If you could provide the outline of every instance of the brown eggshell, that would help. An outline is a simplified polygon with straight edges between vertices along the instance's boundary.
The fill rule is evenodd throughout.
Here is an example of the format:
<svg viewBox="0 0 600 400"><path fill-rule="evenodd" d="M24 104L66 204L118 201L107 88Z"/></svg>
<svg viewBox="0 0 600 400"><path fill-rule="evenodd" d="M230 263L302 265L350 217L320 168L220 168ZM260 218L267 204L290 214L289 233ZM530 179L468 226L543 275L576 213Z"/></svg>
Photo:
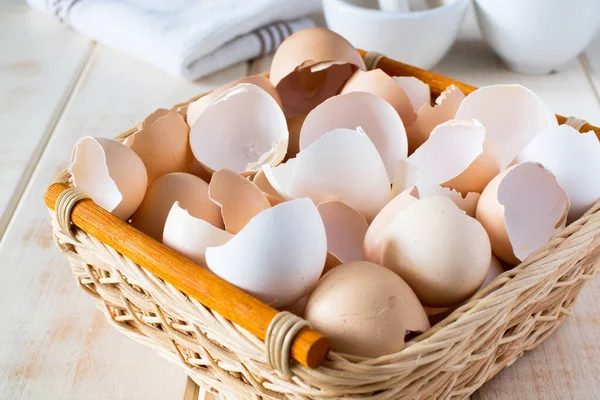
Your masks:
<svg viewBox="0 0 600 400"><path fill-rule="evenodd" d="M332 254L342 262L346 263L354 261L363 261L363 256L362 245L369 226L365 218L360 212L340 201L330 201L328 202L320 203L317 208L323 220L326 229L328 252Z"/></svg>
<svg viewBox="0 0 600 400"><path fill-rule="evenodd" d="M289 134L289 140L287 152L285 160L292 158L296 156L300 150L300 143L299 145L301 128L307 115L299 115L295 116L289 117L286 118Z"/></svg>
<svg viewBox="0 0 600 400"><path fill-rule="evenodd" d="M305 317L315 329L328 337L333 351L365 357L378 357L397 352L403 349L405 345L404 338L407 331L416 332L423 332L430 328L426 313L411 288L398 276L382 266L366 262L354 262L337 266L322 277L310 296L305 309Z"/></svg>

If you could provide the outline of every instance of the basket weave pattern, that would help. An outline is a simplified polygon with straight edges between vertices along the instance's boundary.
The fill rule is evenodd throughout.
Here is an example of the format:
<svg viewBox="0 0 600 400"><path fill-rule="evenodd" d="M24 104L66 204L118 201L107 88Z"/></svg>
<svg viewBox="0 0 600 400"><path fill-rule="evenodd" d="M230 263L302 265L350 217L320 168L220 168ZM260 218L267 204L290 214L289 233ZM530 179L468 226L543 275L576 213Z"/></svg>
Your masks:
<svg viewBox="0 0 600 400"><path fill-rule="evenodd" d="M296 363L292 365L293 378L289 379L268 366L262 341L158 278L113 249L78 228L71 235L60 230L55 214L51 212L56 246L68 256L72 271L81 287L96 299L110 321L115 327L135 340L155 349L161 356L185 369L186 373L201 386L212 388L228 399L330 399L337 398L402 399L465 398L507 365L511 364L526 351L534 348L554 331L567 315L585 282L593 276L600 253L600 200L581 218L567 227L518 266L503 274L437 325L409 343L403 351L375 359L364 359L332 353L323 366L317 369L308 369ZM187 105L200 96L174 107L185 117ZM70 175L65 171L55 181L71 184ZM139 128L134 128L119 136L120 140L136 132Z"/></svg>

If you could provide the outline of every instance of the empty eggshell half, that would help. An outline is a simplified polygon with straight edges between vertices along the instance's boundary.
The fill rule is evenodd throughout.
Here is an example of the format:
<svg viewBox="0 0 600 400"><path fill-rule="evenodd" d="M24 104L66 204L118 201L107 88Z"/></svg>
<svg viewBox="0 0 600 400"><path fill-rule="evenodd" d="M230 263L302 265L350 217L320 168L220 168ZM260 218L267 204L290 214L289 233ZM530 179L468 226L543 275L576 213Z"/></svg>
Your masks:
<svg viewBox="0 0 600 400"><path fill-rule="evenodd" d="M522 150L538 135L558 125L554 115L540 98L530 90L520 85L493 85L478 89L467 96L461 104L456 114L456 119L477 119L485 126L492 151L499 162L501 171L505 169Z"/></svg>
<svg viewBox="0 0 600 400"><path fill-rule="evenodd" d="M406 131L408 141L409 153L413 152L427 140L434 128L440 124L455 118L458 109L465 96L455 85L451 85L440 94L436 101L436 105L432 106L428 101L419 109L415 123L407 128ZM472 119L470 118L460 118L463 119Z"/></svg>
<svg viewBox="0 0 600 400"><path fill-rule="evenodd" d="M259 87L267 92L278 104L282 108L283 106L280 98L275 88L267 77L260 75L252 75L244 77L214 90L195 101L189 104L187 111L187 115L186 119L188 127L192 127L199 117L214 100L216 100L220 95L239 84L244 83L252 84Z"/></svg>
<svg viewBox="0 0 600 400"><path fill-rule="evenodd" d="M165 174L173 172L185 172L190 168L193 158L188 146L189 138L189 129L182 117L174 110L159 109L144 120L139 131L127 137L123 143L128 146L140 156L146 168L148 175L148 184L152 183L155 179Z"/></svg>
<svg viewBox="0 0 600 400"><path fill-rule="evenodd" d="M405 335L409 332L423 332L431 327L424 309L407 283L394 273L379 265L363 261L345 264L335 267L321 278L309 298L305 308L305 319L311 323L313 328L327 336L333 351L364 357L378 357L397 352L405 348Z"/></svg>
<svg viewBox="0 0 600 400"><path fill-rule="evenodd" d="M435 127L427 141L420 146L408 159L418 170L422 174L432 182L454 189L466 195L470 192L481 193L485 187L499 172L498 163L489 149L486 142L486 131L483 125L475 120L464 121L458 120L450 120Z"/></svg>
<svg viewBox="0 0 600 400"><path fill-rule="evenodd" d="M231 233L236 234L256 215L262 211L271 207L269 201L260 189L254 185L251 181L229 170L223 169L214 173L208 187L210 199L221 207L221 212L226 230Z"/></svg>
<svg viewBox="0 0 600 400"><path fill-rule="evenodd" d="M300 137L300 147L301 151L309 146L325 134L333 129L344 128L351 130L361 127L368 136L381 156L389 175L390 182L393 177L399 161L407 157L407 141L403 123L395 109L386 101L370 93L362 92L353 92L333 97L325 101L309 113L302 126Z"/></svg>
<svg viewBox="0 0 600 400"><path fill-rule="evenodd" d="M419 179L417 169L415 165L411 163L407 160L400 160L395 171L392 182L392 190L391 194L392 198L396 196L404 191L413 187L417 184L417 180Z"/></svg>
<svg viewBox="0 0 600 400"><path fill-rule="evenodd" d="M286 118L289 134L289 140L287 152L286 157L287 159L295 157L300 150L300 144L299 144L301 128L307 115L298 115L296 116L288 117Z"/></svg>
<svg viewBox="0 0 600 400"><path fill-rule="evenodd" d="M317 208L323 220L326 232L328 252L332 254L343 263L363 260L363 254L362 247L366 232L369 226L364 216L356 210L340 201L330 201L319 204Z"/></svg>
<svg viewBox="0 0 600 400"><path fill-rule="evenodd" d="M219 206L210 200L208 193L208 184L196 176L185 173L169 173L155 180L149 187L143 201L132 217L131 225L158 241L162 240L165 223L174 203L179 201L179 207L185 210L193 217L203 219L218 228L223 228L223 223Z"/></svg>
<svg viewBox="0 0 600 400"><path fill-rule="evenodd" d="M224 245L217 247L209 247L206 252L206 259L209 269L222 278L275 307L283 307L293 303L304 295L314 286L322 272L325 263L327 251L327 242L325 229L317 208L310 199L304 198L289 201L268 209L258 214L235 236Z"/></svg>
<svg viewBox="0 0 600 400"><path fill-rule="evenodd" d="M404 125L409 126L413 124L416 118L416 114L408 96L402 88L388 75L380 69L368 71L357 70L342 89L341 94L360 91L371 93L387 101L397 112L400 116Z"/></svg>
<svg viewBox="0 0 600 400"><path fill-rule="evenodd" d="M242 83L230 89L222 94L199 116L190 133L190 143L192 151L197 160L210 170L229 169L237 173L248 172L257 172L262 164L278 165L283 159L288 145L288 132L285 117L277 102L266 91L252 84Z"/></svg>
<svg viewBox="0 0 600 400"><path fill-rule="evenodd" d="M285 111L287 116L307 114L311 110L326 99L339 93L344 84L357 69L365 70L365 64L359 53L348 41L338 34L324 28L316 27L302 30L293 34L281 43L273 58L270 71L270 79L280 95L283 102Z"/></svg>
<svg viewBox="0 0 600 400"><path fill-rule="evenodd" d="M95 203L122 220L127 220L135 211L142 201L146 192L148 177L144 164L138 155L128 147L113 140L102 138L84 137L75 144L72 155L72 162L69 169L73 179L73 185L84 192L93 199Z"/></svg>
<svg viewBox="0 0 600 400"><path fill-rule="evenodd" d="M489 285L493 280L504 272L502 265L498 259L492 254L490 265L485 279L480 288L480 290Z"/></svg>
<svg viewBox="0 0 600 400"><path fill-rule="evenodd" d="M275 167L271 167L270 165L264 165L261 170L270 186L275 192L274 196L278 196L282 199L287 200L291 199L292 186L292 182L297 162L297 158L293 158ZM263 186L268 189L268 185L264 182Z"/></svg>
<svg viewBox="0 0 600 400"><path fill-rule="evenodd" d="M391 77L401 89L402 88L407 95L413 108L414 113L417 113L423 105L431 103L431 94L429 85L425 83L417 78L408 76Z"/></svg>
<svg viewBox="0 0 600 400"><path fill-rule="evenodd" d="M196 218L180 207L179 202L175 202L168 215L165 224L163 234L163 244L171 248L201 266L206 267L205 253L208 246L219 246L225 243L233 237L233 235L223 230L200 218Z"/></svg>
<svg viewBox="0 0 600 400"><path fill-rule="evenodd" d="M593 131L581 134L575 129L567 125L559 125L537 136L518 157L515 161L520 162L532 161L540 163L554 175L562 188L567 192L571 205L568 217L568 222L576 220L584 214L600 197L600 142Z"/></svg>
<svg viewBox="0 0 600 400"><path fill-rule="evenodd" d="M480 197L477 208L476 216L488 233L494 254L500 259L512 265L516 265L534 251L545 244L551 237L565 227L569 206L569 198L554 176L540 164L529 162L525 162L506 169L491 181Z"/></svg>

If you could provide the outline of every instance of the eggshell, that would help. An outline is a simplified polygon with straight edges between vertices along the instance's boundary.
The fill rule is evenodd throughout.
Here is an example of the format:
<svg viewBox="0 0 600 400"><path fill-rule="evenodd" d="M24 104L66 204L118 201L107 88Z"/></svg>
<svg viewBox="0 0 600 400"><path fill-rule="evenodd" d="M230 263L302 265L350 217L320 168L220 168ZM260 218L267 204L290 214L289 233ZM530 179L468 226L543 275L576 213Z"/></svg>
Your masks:
<svg viewBox="0 0 600 400"><path fill-rule="evenodd" d="M268 209L258 214L235 236L224 245L217 247L208 247L206 251L206 259L209 269L222 278L275 307L284 307L291 304L307 293L317 281L323 269L327 251L327 244L325 228L316 207L309 199L304 198L289 201Z"/></svg>
<svg viewBox="0 0 600 400"><path fill-rule="evenodd" d="M192 127L202 113L222 94L234 87L242 83L252 84L259 87L268 93L278 104L282 109L283 107L282 102L275 88L267 77L260 75L253 75L244 77L214 90L188 105L187 111L187 115L186 119L188 127Z"/></svg>
<svg viewBox="0 0 600 400"><path fill-rule="evenodd" d="M274 196L277 196L285 200L291 199L292 183L297 162L297 157L275 167L271 167L270 165L264 165L262 168L262 172L271 187L275 192Z"/></svg>
<svg viewBox="0 0 600 400"><path fill-rule="evenodd" d="M349 42L339 35L325 28L315 27L302 30L293 34L283 41L274 55L270 71L270 80L276 87L282 99L287 116L305 114L326 99L338 93L356 69L366 70L363 59L355 48Z"/></svg>
<svg viewBox="0 0 600 400"><path fill-rule="evenodd" d="M210 199L221 207L221 212L226 230L231 233L236 234L257 214L271 207L269 201L259 188L254 185L251 181L229 170L223 169L214 173L208 187Z"/></svg>
<svg viewBox="0 0 600 400"><path fill-rule="evenodd" d="M535 250L542 246L554 235L565 227L569 206L569 201L566 192L562 189L553 175L541 165L536 163L526 162L508 168L491 181L480 197L477 208L476 216L488 233L494 254L500 259L512 265L517 265Z"/></svg>
<svg viewBox="0 0 600 400"><path fill-rule="evenodd" d="M317 204L338 199L358 211L370 222L389 200L390 196L390 181L383 162L375 147L367 135L360 130L336 129L326 134L299 153L296 159L296 164L293 172L290 195L294 198L303 197L309 197Z"/></svg>
<svg viewBox="0 0 600 400"><path fill-rule="evenodd" d="M287 124L282 111L276 101L264 90L252 84L242 83L220 95L198 118L191 131L190 138L191 149L196 159L211 171L222 169L229 169L237 173L246 172L257 172L262 164L276 165L283 160L287 148L288 140Z"/></svg>
<svg viewBox="0 0 600 400"><path fill-rule="evenodd" d="M300 150L300 144L299 144L301 128L307 115L298 115L296 116L288 117L286 118L289 134L289 140L287 152L286 157L287 159L292 158L296 156Z"/></svg>
<svg viewBox="0 0 600 400"><path fill-rule="evenodd" d="M148 177L144 164L138 155L128 147L113 140L101 138L84 137L75 144L72 155L72 161L69 170L73 178L73 185L84 192L93 199L95 203L122 220L127 220L135 211L143 200L146 190Z"/></svg>
<svg viewBox="0 0 600 400"><path fill-rule="evenodd" d="M562 188L567 192L571 205L568 217L568 222L576 220L584 214L600 197L600 142L593 131L581 134L575 129L567 125L560 125L538 135L517 158L517 162L535 161L541 164L553 174Z"/></svg>
<svg viewBox="0 0 600 400"><path fill-rule="evenodd" d="M330 201L322 203L317 206L319 212L323 220L326 232L328 252L332 253L337 258L344 263L363 260L363 255L362 246L367 230L369 226L364 216L356 210L340 201Z"/></svg>
<svg viewBox="0 0 600 400"><path fill-rule="evenodd" d="M404 338L407 332L423 332L430 328L426 313L412 290L402 279L392 272L376 264L365 262L354 262L341 265L333 269L320 279L316 287L310 296L305 309L305 318L312 324L313 328L327 336L333 351L365 357L378 357L397 352L405 347Z"/></svg>
<svg viewBox="0 0 600 400"><path fill-rule="evenodd" d="M253 183L264 193L268 194L275 197L279 197L279 194L273 187L266 176L263 168L261 168L252 179Z"/></svg>
<svg viewBox="0 0 600 400"><path fill-rule="evenodd" d="M395 171L392 182L392 191L391 196L394 197L404 191L413 187L417 184L418 174L416 166L407 160L400 160Z"/></svg>
<svg viewBox="0 0 600 400"><path fill-rule="evenodd" d="M446 307L455 305L465 300L478 290L484 280L490 264L491 254L490 241L482 225L475 219L467 216L446 196L432 195L415 202L395 217L388 227L382 240L382 259L383 265L400 275L411 287L424 305L436 307Z"/></svg>
<svg viewBox="0 0 600 400"><path fill-rule="evenodd" d="M304 312L306 304L308 300L308 295L305 295L290 305L286 307L283 308L284 311L288 311L294 314L303 318L304 316Z"/></svg>
<svg viewBox="0 0 600 400"><path fill-rule="evenodd" d="M455 204L469 216L475 218L477 205L481 195L482 194L470 192L465 196L455 190L453 190L446 188L440 188L442 189L440 193L446 196L452 200Z"/></svg>
<svg viewBox="0 0 600 400"><path fill-rule="evenodd" d="M417 78L408 76L391 77L401 89L402 88L407 95L411 103L414 112L417 113L423 105L432 103L431 102L430 86Z"/></svg>
<svg viewBox="0 0 600 400"><path fill-rule="evenodd" d="M419 109L415 123L408 127L406 130L408 141L409 154L413 152L427 140L435 127L440 124L453 119L468 119L472 118L458 118L456 114L461 103L465 98L464 94L454 84L445 89L436 100L436 105L432 106L428 101Z"/></svg>
<svg viewBox="0 0 600 400"><path fill-rule="evenodd" d="M456 114L456 119L478 119L486 128L492 151L499 162L501 171L505 169L518 154L538 135L558 125L554 115L540 98L527 88L519 85L495 85L480 88L468 95L461 104Z"/></svg>
<svg viewBox="0 0 600 400"><path fill-rule="evenodd" d="M346 83L341 92L342 94L359 91L371 93L387 101L397 112L400 116L404 125L409 126L415 122L416 114L408 96L402 88L388 75L380 69L376 69L369 71L357 70Z"/></svg>
<svg viewBox="0 0 600 400"><path fill-rule="evenodd" d="M328 99L308 114L302 126L300 137L300 150L305 149L325 134L337 128L355 129L360 126L367 134L382 158L388 172L390 181L392 179L399 161L407 157L407 141L404 126L399 116L392 106L384 100L370 93L362 92L351 92Z"/></svg>
<svg viewBox="0 0 600 400"><path fill-rule="evenodd" d="M159 109L144 120L139 131L127 137L123 143L128 146L140 156L146 168L148 175L148 184L152 183L155 179L165 174L173 172L184 172L188 170L193 160L193 156L188 148L189 136L189 129L182 117L174 110Z"/></svg>
<svg viewBox="0 0 600 400"><path fill-rule="evenodd" d="M496 257L492 255L490 265L485 279L480 288L480 290L489 285L493 280L504 272L502 265Z"/></svg>
<svg viewBox="0 0 600 400"><path fill-rule="evenodd" d="M328 252L326 257L325 264L322 274L323 275L333 268L338 266L342 264L342 263L336 256L329 252Z"/></svg>
<svg viewBox="0 0 600 400"><path fill-rule="evenodd" d="M418 170L433 182L456 190L465 195L470 192L481 193L485 187L499 172L499 165L486 144L486 130L477 120L464 121L456 120L451 120L441 124L434 128L428 140L419 147L408 159Z"/></svg>
<svg viewBox="0 0 600 400"><path fill-rule="evenodd" d="M220 207L210 200L208 193L208 184L196 176L185 173L170 173L158 178L149 186L143 201L132 217L131 224L135 227L158 241L162 239L164 226L168 215L174 203L179 201L179 207L187 211L192 217L203 219L218 228L223 228L223 224Z"/></svg>
<svg viewBox="0 0 600 400"><path fill-rule="evenodd" d="M196 218L180 207L179 202L175 202L168 215L165 223L162 240L164 244L201 266L206 267L205 253L208 246L219 246L225 243L233 237L233 235L223 230L200 218Z"/></svg>

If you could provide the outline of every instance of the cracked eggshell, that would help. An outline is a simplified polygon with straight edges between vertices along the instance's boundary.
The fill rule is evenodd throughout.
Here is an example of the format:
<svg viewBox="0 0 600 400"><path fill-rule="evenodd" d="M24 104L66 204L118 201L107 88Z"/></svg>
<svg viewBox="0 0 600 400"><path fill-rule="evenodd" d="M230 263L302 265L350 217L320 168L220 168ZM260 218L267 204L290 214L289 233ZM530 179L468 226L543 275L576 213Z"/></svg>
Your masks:
<svg viewBox="0 0 600 400"><path fill-rule="evenodd" d="M540 163L554 175L562 188L567 192L571 205L568 217L568 222L574 221L583 215L600 197L600 141L593 131L580 134L577 130L567 125L559 125L537 136L517 158L516 163L531 161Z"/></svg>
<svg viewBox="0 0 600 400"><path fill-rule="evenodd" d="M249 180L236 173L229 170L223 169L214 173L208 187L209 196L211 200L221 207L221 213L226 230L231 233L236 234L257 214L271 207L269 201L262 191Z"/></svg>
<svg viewBox="0 0 600 400"><path fill-rule="evenodd" d="M295 171L297 161L297 158L293 158L275 167L271 167L270 165L264 165L262 168L262 172L270 186L276 193L273 195L285 200L289 200L293 198L291 196L293 175ZM264 187L268 187L265 183Z"/></svg>
<svg viewBox="0 0 600 400"><path fill-rule="evenodd" d="M286 156L287 160L296 156L300 150L300 144L299 144L301 128L307 115L299 115L297 116L288 117L286 118L289 134L289 142Z"/></svg>
<svg viewBox="0 0 600 400"><path fill-rule="evenodd" d="M414 113L417 113L423 105L431 103L431 94L429 85L425 83L417 78L410 76L391 77L401 89L402 88L407 95L411 103Z"/></svg>
<svg viewBox="0 0 600 400"><path fill-rule="evenodd" d="M199 178L190 174L177 172L164 175L156 180L149 186L143 201L132 217L131 224L138 229L156 240L160 241L163 236L163 231L167 217L175 202L179 202L180 208L184 209L193 217L202 219L219 228L223 228L223 223L219 206L210 200L208 193L208 184Z"/></svg>
<svg viewBox="0 0 600 400"><path fill-rule="evenodd" d="M280 95L284 105L286 116L307 114L311 110L326 99L339 93L344 84L357 69L366 70L363 59L355 48L343 37L325 28L313 27L296 32L283 41L274 55L270 71L270 79Z"/></svg>
<svg viewBox="0 0 600 400"><path fill-rule="evenodd" d="M491 181L480 197L477 208L476 216L488 233L494 254L500 259L512 265L517 265L534 251L545 244L554 235L566 226L566 219L569 209L569 202L567 194L560 186L554 176L540 164L529 162L525 162L508 168Z"/></svg>
<svg viewBox="0 0 600 400"><path fill-rule="evenodd" d="M206 259L208 268L217 275L274 307L286 307L303 296L314 286L322 272L327 255L327 244L325 228L316 207L310 199L304 198L289 201L268 209L255 216L241 231L223 246L206 248Z"/></svg>
<svg viewBox="0 0 600 400"><path fill-rule="evenodd" d="M490 241L482 225L476 220L466 215L447 196L433 195L422 198L412 204L394 218L386 230L382 242L382 264L396 273L406 281L415 292L422 304L433 307L447 307L455 305L465 300L478 290L485 278L490 264L491 256Z"/></svg>
<svg viewBox="0 0 600 400"><path fill-rule="evenodd" d="M405 335L409 332L423 332L430 328L426 313L408 284L395 274L382 266L363 261L344 264L333 269L321 278L309 298L305 308L305 319L311 323L313 328L327 336L333 351L364 357L378 357L397 352L405 348Z"/></svg>
<svg viewBox="0 0 600 400"><path fill-rule="evenodd" d="M148 174L148 184L152 183L156 178L171 172L186 172L190 167L194 158L188 147L189 137L189 129L182 117L174 110L159 109L144 120L139 131L127 137L123 143L137 153L144 163Z"/></svg>
<svg viewBox="0 0 600 400"><path fill-rule="evenodd" d="M485 187L499 172L499 166L488 146L486 140L486 131L483 125L476 120L463 121L459 120L450 120L435 127L427 141L420 146L408 159L420 172L432 182L458 191L466 196L469 192L481 193Z"/></svg>
<svg viewBox="0 0 600 400"><path fill-rule="evenodd" d="M148 177L144 163L136 153L125 145L110 139L89 137L84 137L75 144L72 155L72 162L69 169L73 179L73 185L84 192L93 199L95 203L122 220L127 220L141 204L146 192Z"/></svg>
<svg viewBox="0 0 600 400"><path fill-rule="evenodd" d="M164 244L202 267L206 267L205 253L208 246L219 246L225 243L231 239L233 235L223 230L200 218L197 218L191 215L184 209L180 207L179 202L175 202L168 215L165 223L162 240Z"/></svg>
<svg viewBox="0 0 600 400"><path fill-rule="evenodd" d="M217 170L226 168L238 173L253 173L259 170L262 164L277 165L282 161L285 155L288 143L288 132L285 117L277 102L264 90L252 84L242 83L221 94L199 117L193 126L190 135L190 143L193 154L198 161L211 172Z"/></svg>
<svg viewBox="0 0 600 400"><path fill-rule="evenodd" d="M191 128L197 120L200 115L221 95L230 89L240 84L245 83L254 85L259 87L269 94L278 104L282 109L283 107L282 102L275 88L267 77L260 75L253 75L244 77L214 90L188 105L186 118L187 125Z"/></svg>
<svg viewBox="0 0 600 400"><path fill-rule="evenodd" d="M504 272L502 265L498 259L492 254L490 265L486 277L479 290L480 290L489 285L493 280Z"/></svg>
<svg viewBox="0 0 600 400"><path fill-rule="evenodd" d="M362 130L336 129L321 137L298 154L292 173L290 196L294 198L303 197L310 197L316 204L334 200L338 200L357 210L370 222L390 199L390 181L383 162L371 140Z"/></svg>
<svg viewBox="0 0 600 400"><path fill-rule="evenodd" d="M405 126L409 126L413 124L416 118L416 114L408 96L402 88L388 75L380 69L376 69L369 71L363 71L359 70L355 72L342 89L341 94L360 91L371 93L385 100L396 110Z"/></svg>
<svg viewBox="0 0 600 400"><path fill-rule="evenodd" d="M441 93L436 100L436 103L433 107L428 101L419 109L415 123L407 128L406 132L408 140L409 154L412 153L428 139L434 128L440 124L453 119L459 119L456 115L461 103L466 97L455 85L451 85ZM462 119L471 119L469 118L459 118Z"/></svg>
<svg viewBox="0 0 600 400"><path fill-rule="evenodd" d="M319 204L317 208L323 220L326 232L328 252L332 254L343 263L363 260L363 255L362 246L367 230L369 226L364 216L356 210L340 201L330 201Z"/></svg>
<svg viewBox="0 0 600 400"><path fill-rule="evenodd" d="M399 161L407 158L407 141L404 126L398 114L388 102L370 93L362 92L351 92L328 99L309 113L302 126L300 137L300 146L301 152L321 137L333 129L343 128L351 130L361 127L368 136L379 153L386 167L391 182Z"/></svg>
<svg viewBox="0 0 600 400"><path fill-rule="evenodd" d="M543 101L529 89L519 85L494 85L480 88L468 95L461 104L456 114L456 119L477 119L485 126L492 151L499 162L501 171L505 169L522 150L538 135L558 125L556 118Z"/></svg>

